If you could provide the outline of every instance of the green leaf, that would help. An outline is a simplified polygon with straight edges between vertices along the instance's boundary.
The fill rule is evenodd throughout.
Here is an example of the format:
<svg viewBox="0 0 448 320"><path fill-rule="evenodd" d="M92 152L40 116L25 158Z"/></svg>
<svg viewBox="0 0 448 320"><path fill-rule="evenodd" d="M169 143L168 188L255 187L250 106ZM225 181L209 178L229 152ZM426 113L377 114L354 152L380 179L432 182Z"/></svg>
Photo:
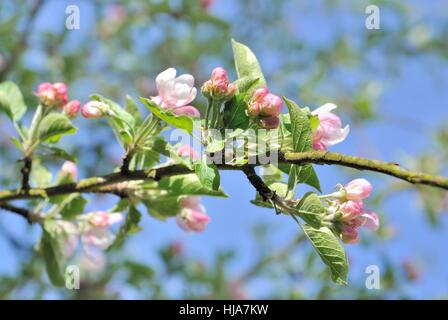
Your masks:
<svg viewBox="0 0 448 320"><path fill-rule="evenodd" d="M15 122L19 121L25 113L27 109L21 92L19 88L16 84L11 81L5 81L0 84L0 112L5 112L10 119Z"/></svg>
<svg viewBox="0 0 448 320"><path fill-rule="evenodd" d="M248 77L244 77L239 79L235 82L238 90L238 93L246 93L251 92L256 89L259 85L259 78Z"/></svg>
<svg viewBox="0 0 448 320"><path fill-rule="evenodd" d="M266 82L256 57L252 51L246 46L232 39L232 47L233 51L236 70L239 79L245 78L258 79L258 86L266 86Z"/></svg>
<svg viewBox="0 0 448 320"><path fill-rule="evenodd" d="M119 230L115 240L109 250L115 249L121 247L125 240L128 236L136 233L142 230L142 229L139 225L142 215L135 207L136 206L131 206L126 217L125 224L121 226Z"/></svg>
<svg viewBox="0 0 448 320"><path fill-rule="evenodd" d="M291 100L290 100L285 97L282 97L289 111L291 124L291 133L293 137L293 150L296 152L302 152L306 151L311 150L312 146L312 135L310 122L307 114L303 112L297 104Z"/></svg>
<svg viewBox="0 0 448 320"><path fill-rule="evenodd" d="M224 110L224 122L225 128L231 129L235 129L239 128L243 129L247 129L249 125L249 117L246 112L247 108L247 104L244 100L244 96L240 94L226 102Z"/></svg>
<svg viewBox="0 0 448 320"><path fill-rule="evenodd" d="M48 145L42 145L43 152L40 154L44 157L50 157L59 159L68 160L73 162L77 162L76 157L70 154L66 151L60 148L54 146Z"/></svg>
<svg viewBox="0 0 448 320"><path fill-rule="evenodd" d="M142 123L143 121L139 108L136 102L135 102L131 96L127 95L126 96L126 106L125 108L126 112L132 115L135 121L135 124L138 125Z"/></svg>
<svg viewBox="0 0 448 320"><path fill-rule="evenodd" d="M196 163L194 169L195 167L195 172L203 186L209 189L218 190L220 186L220 174L218 169L216 165L212 163L210 164L207 163L207 157L204 155L202 158L200 163Z"/></svg>
<svg viewBox="0 0 448 320"><path fill-rule="evenodd" d="M40 124L38 132L38 137L40 141L45 142L54 143L58 141L62 136L75 133L77 129L73 126L69 118L62 114L55 113L51 113L43 118Z"/></svg>
<svg viewBox="0 0 448 320"><path fill-rule="evenodd" d="M15 147L21 151L23 151L23 148L22 143L19 139L15 137L12 137L10 138L12 143L13 143Z"/></svg>
<svg viewBox="0 0 448 320"><path fill-rule="evenodd" d="M32 182L37 186L41 188L50 186L52 179L52 175L50 171L41 163L40 159L35 159L32 164L31 177L30 177Z"/></svg>
<svg viewBox="0 0 448 320"><path fill-rule="evenodd" d="M293 140L293 152L303 152L312 150L312 131L310 119L306 113L300 109L300 107L294 102L284 97L283 98L289 111L291 126L290 130ZM289 179L288 183L290 190L294 189L296 184L301 183L306 183L314 187L320 191L320 184L317 176L314 170L310 164L302 166L292 165L289 174Z"/></svg>
<svg viewBox="0 0 448 320"><path fill-rule="evenodd" d="M164 195L166 196L161 196L145 199L143 202L147 209L149 214L153 217L159 220L164 220L168 217L174 216L178 213L180 209L179 200L179 195Z"/></svg>
<svg viewBox="0 0 448 320"><path fill-rule="evenodd" d="M55 286L63 286L65 282L64 272L65 262L64 243L63 236L54 220L47 220L42 224L43 232L39 247L44 259L48 276L51 282Z"/></svg>
<svg viewBox="0 0 448 320"><path fill-rule="evenodd" d="M338 284L347 284L348 264L346 255L344 249L339 240L328 227L322 227L317 229L305 224L302 228L322 260L329 268L331 273L331 277L334 282Z"/></svg>
<svg viewBox="0 0 448 320"><path fill-rule="evenodd" d="M326 214L326 208L322 202L315 193L307 192L302 198L296 207L298 213L303 220L313 228L320 228L322 219Z"/></svg>
<svg viewBox="0 0 448 320"><path fill-rule="evenodd" d="M144 104L155 116L169 124L177 128L182 129L189 133L189 134L193 135L193 118L183 115L175 115L170 111L166 111L162 110L159 106L150 100L146 98L140 97L140 99Z"/></svg>
<svg viewBox="0 0 448 320"><path fill-rule="evenodd" d="M158 185L158 189L163 189L169 191L170 195L205 195L221 197L228 197L226 193L222 189L216 190L210 189L204 186L199 180L196 174L192 174L180 175L163 178Z"/></svg>
<svg viewBox="0 0 448 320"><path fill-rule="evenodd" d="M60 205L61 210L60 213L63 218L67 220L70 220L83 213L86 205L88 203L86 199L79 194L72 194L63 200L63 201Z"/></svg>

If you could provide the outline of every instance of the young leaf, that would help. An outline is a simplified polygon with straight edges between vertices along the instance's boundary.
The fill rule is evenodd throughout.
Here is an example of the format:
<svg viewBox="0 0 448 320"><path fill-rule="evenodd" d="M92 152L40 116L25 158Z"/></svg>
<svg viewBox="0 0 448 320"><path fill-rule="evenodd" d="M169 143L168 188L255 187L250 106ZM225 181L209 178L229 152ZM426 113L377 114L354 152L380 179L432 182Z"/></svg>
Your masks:
<svg viewBox="0 0 448 320"><path fill-rule="evenodd" d="M176 195L164 195L166 196L161 196L149 198L144 200L143 203L146 207L149 214L153 217L159 220L164 220L168 217L175 216L180 209L180 206L178 202L180 196Z"/></svg>
<svg viewBox="0 0 448 320"><path fill-rule="evenodd" d="M162 110L159 106L150 100L146 98L140 97L140 99L144 104L155 116L169 124L177 128L182 129L192 135L193 133L193 122L192 118L184 115L175 115L170 111L166 111Z"/></svg>
<svg viewBox="0 0 448 320"><path fill-rule="evenodd" d="M17 85L11 81L5 81L0 84L0 112L5 112L10 119L15 122L19 121L25 113L27 109L21 92Z"/></svg>
<svg viewBox="0 0 448 320"><path fill-rule="evenodd" d="M43 118L42 122L40 124L38 132L38 137L41 142L45 142L54 143L58 141L62 136L75 133L77 129L74 127L69 118L62 114L55 113L51 113Z"/></svg>
<svg viewBox="0 0 448 320"><path fill-rule="evenodd" d="M31 175L30 177L32 182L37 186L42 188L43 187L47 187L51 184L52 178L52 173L41 163L40 159L36 158L33 162L32 168Z"/></svg>
<svg viewBox="0 0 448 320"><path fill-rule="evenodd" d="M63 201L60 205L61 210L60 213L63 218L69 220L74 218L78 215L83 213L86 205L87 204L87 200L79 194L71 194L65 199Z"/></svg>
<svg viewBox="0 0 448 320"><path fill-rule="evenodd" d="M131 114L134 118L135 122L136 125L140 125L143 121L140 111L138 106L131 96L127 95L126 98L126 105L125 109L127 113Z"/></svg>
<svg viewBox="0 0 448 320"><path fill-rule="evenodd" d="M195 164L195 172L203 186L209 189L214 190L218 190L220 185L220 174L218 169L215 164L208 164L206 156L203 156L200 163Z"/></svg>
<svg viewBox="0 0 448 320"><path fill-rule="evenodd" d="M131 206L126 217L125 224L121 226L119 230L116 238L109 250L117 248L121 246L128 235L134 234L142 230L139 225L141 218L142 214L134 207L136 206Z"/></svg>
<svg viewBox="0 0 448 320"><path fill-rule="evenodd" d="M235 65L238 77L240 79L247 77L253 79L258 79L258 86L266 86L266 82L256 57L252 51L246 46L232 39L232 46L234 57Z"/></svg>
<svg viewBox="0 0 448 320"><path fill-rule="evenodd" d="M42 236L39 247L44 259L48 276L51 282L55 286L63 286L65 282L64 273L65 256L64 249L64 241L62 236L59 231L57 224L54 220L49 220L44 222L42 226L43 230Z"/></svg>
<svg viewBox="0 0 448 320"><path fill-rule="evenodd" d="M302 111L298 105L284 96L283 99L289 111L291 126L290 130L293 140L293 152L302 152L312 150L312 133L310 120L306 113ZM314 187L320 191L320 183L311 165L307 164L308 165L300 166L292 165L289 174L289 179L288 183L290 190L294 190L296 183L306 183Z"/></svg>
<svg viewBox="0 0 448 320"><path fill-rule="evenodd" d="M300 217L309 224L312 228L320 228L322 219L326 213L326 209L322 202L315 193L309 192L302 197L296 208Z"/></svg>
<svg viewBox="0 0 448 320"><path fill-rule="evenodd" d="M54 146L48 145L42 145L41 151L43 151L40 153L42 157L46 157L55 158L72 161L73 162L77 162L76 157L70 154L66 151L60 148Z"/></svg>
<svg viewBox="0 0 448 320"><path fill-rule="evenodd" d="M189 174L185 175L181 175L163 178L158 185L158 189L162 189L170 191L170 195L205 195L221 197L228 197L226 193L220 189L218 190L214 190L204 187L195 174Z"/></svg>
<svg viewBox="0 0 448 320"><path fill-rule="evenodd" d="M347 284L348 264L345 252L339 240L328 227L322 227L317 229L305 224L302 228L324 263L329 267L332 280L338 284Z"/></svg>
<svg viewBox="0 0 448 320"><path fill-rule="evenodd" d="M293 150L296 152L302 152L306 151L311 150L312 146L311 135L311 127L310 122L308 117L300 108L296 103L290 100L285 97L282 97L288 109L290 115L291 127L291 132L293 139Z"/></svg>
<svg viewBox="0 0 448 320"><path fill-rule="evenodd" d="M243 95L239 94L233 98L227 102L226 102L224 110L224 122L225 128L231 129L235 129L239 128L243 129L247 129L249 125L249 117L246 113L247 107L247 103L243 100Z"/></svg>

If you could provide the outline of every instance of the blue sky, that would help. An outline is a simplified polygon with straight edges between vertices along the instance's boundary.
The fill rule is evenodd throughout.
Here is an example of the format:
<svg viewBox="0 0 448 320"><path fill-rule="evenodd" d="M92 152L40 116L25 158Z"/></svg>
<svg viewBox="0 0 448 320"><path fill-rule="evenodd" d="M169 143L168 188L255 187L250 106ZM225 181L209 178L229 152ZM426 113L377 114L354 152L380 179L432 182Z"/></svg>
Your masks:
<svg viewBox="0 0 448 320"><path fill-rule="evenodd" d="M377 110L387 121L374 121L361 126L353 126L348 139L331 150L340 152L402 162L403 156L413 155L428 149L432 142L430 134L437 127L446 126L448 115L446 82L448 78L448 68L434 57L421 57L399 60L401 74L392 80L380 72L372 76L372 80L383 83L383 92L376 104ZM231 266L230 273L237 275L252 263L258 247L250 233L253 224L262 222L272 226L271 244L280 246L300 231L290 218L275 215L273 211L256 207L249 203L255 193L241 172L222 172L222 187L229 194L230 199L203 198L203 202L212 218L212 222L203 234L185 234L176 226L175 221L161 222L145 217L142 222L144 231L134 236L126 248L126 254L146 263L157 264L156 251L162 245L173 240L181 240L185 242L188 254L210 262L216 250L234 248L238 257ZM359 245L345 246L353 262L350 274L351 282L360 285L365 281L364 269L371 264L382 266L381 254L385 253L397 262L407 259L416 260L423 271L423 277L419 282L405 285L414 298L448 295L448 276L446 246L448 242L447 217L443 214L439 228L434 228L429 225L413 192L403 192L387 199L382 205L380 213L397 232L394 238L386 242L374 238L375 245L369 248ZM290 1L290 9L287 18L291 20L291 28L298 37L305 37L323 46L331 40L333 23L337 22L345 27L349 38L352 28L362 28L355 32L364 32L364 16L357 17L342 10L335 13L319 11L319 7L309 6L308 11L299 19L294 19L295 1ZM36 29L46 28L63 23L65 5L79 2L81 10L81 29L76 37L81 38L90 32L88 26L92 24L92 9L87 1L50 1L38 20ZM350 171L350 175L337 167L316 167L324 192L331 192L337 183L344 183L351 177L365 177L373 183L375 191L386 187L395 181L391 178L384 178L372 173ZM261 38L259 43L245 43L250 47L261 48L262 52L257 52L269 84L271 74L278 72L276 58ZM18 262L13 252L7 249L4 243L0 242L0 251L4 252L0 265L0 273L13 273ZM237 12L238 5L236 1L218 1L211 11L226 20ZM446 18L446 13L424 11L429 7L420 3L419 17L425 22ZM300 89L297 94L297 84L291 84L293 89L280 87L273 82L271 86L272 90L300 101ZM260 297L271 289L262 283L251 283L248 291ZM4 216L2 221L24 232L25 227L20 219ZM32 65L40 65L39 60L46 58L38 55L26 62ZM428 65L437 65L438 77L434 77ZM94 204L108 207L111 197ZM340 75L348 82L353 74L348 71ZM239 39L239 28L234 26L231 35ZM343 106L339 106L344 123L348 121ZM81 92L96 92L100 88L82 88ZM372 57L380 63L386 62L389 57ZM402 119L417 126L407 127L400 124ZM174 294L180 290L174 282L170 288ZM125 297L134 297L133 292L126 292ZM148 74L148 79L154 79L157 74ZM85 120L77 120L78 126L82 126ZM442 6L442 1L434 1L435 5ZM62 144L70 145L69 137ZM92 205L90 209L105 209ZM33 230L34 237L38 235L38 230ZM160 66L161 70L170 66ZM324 96L332 97L330 92Z"/></svg>

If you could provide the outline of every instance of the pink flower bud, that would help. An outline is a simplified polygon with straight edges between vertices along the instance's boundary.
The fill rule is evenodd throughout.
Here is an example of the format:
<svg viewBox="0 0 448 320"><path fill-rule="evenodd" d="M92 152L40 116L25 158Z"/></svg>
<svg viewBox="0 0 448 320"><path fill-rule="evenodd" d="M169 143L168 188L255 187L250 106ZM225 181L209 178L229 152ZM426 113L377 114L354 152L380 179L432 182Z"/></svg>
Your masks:
<svg viewBox="0 0 448 320"><path fill-rule="evenodd" d="M80 102L77 100L73 100L65 104L63 108L66 115L71 118L76 117L76 116L80 109Z"/></svg>
<svg viewBox="0 0 448 320"><path fill-rule="evenodd" d="M74 181L77 179L77 175L78 173L76 164L70 161L65 161L61 169L61 175L70 179L70 180Z"/></svg>
<svg viewBox="0 0 448 320"><path fill-rule="evenodd" d="M280 121L278 116L270 116L272 117L261 118L260 121L261 126L266 129L274 129L278 128Z"/></svg>
<svg viewBox="0 0 448 320"><path fill-rule="evenodd" d="M190 159L194 161L198 159L199 159L199 154L192 148L188 145L184 145L180 146L177 152L177 154L181 157L187 157L192 158Z"/></svg>
<svg viewBox="0 0 448 320"><path fill-rule="evenodd" d="M94 119L103 117L105 115L104 111L107 107L104 103L97 101L90 101L83 106L81 112L83 117L90 119Z"/></svg>
<svg viewBox="0 0 448 320"><path fill-rule="evenodd" d="M120 222L123 218L122 214L120 213L111 213L103 211L97 211L89 214L89 222L94 226L100 228L107 228L111 226L113 224Z"/></svg>
<svg viewBox="0 0 448 320"><path fill-rule="evenodd" d="M362 202L348 201L346 202L345 202L340 206L340 210L343 214L341 219L343 220L341 221L349 221L354 219L364 213L364 207Z"/></svg>
<svg viewBox="0 0 448 320"><path fill-rule="evenodd" d="M372 190L372 186L367 180L363 179L355 179L346 184L343 189L346 193L346 198L347 200L358 201L368 198Z"/></svg>
<svg viewBox="0 0 448 320"><path fill-rule="evenodd" d="M248 112L250 116L257 117L260 113L260 104L256 102L254 102L248 106Z"/></svg>
<svg viewBox="0 0 448 320"><path fill-rule="evenodd" d="M57 103L59 107L60 107L67 103L68 99L67 92L67 86L63 83L59 82L53 84L53 89L55 92L56 103Z"/></svg>
<svg viewBox="0 0 448 320"><path fill-rule="evenodd" d="M178 213L176 221L181 228L186 231L191 231L202 232L210 221L209 216L205 213L205 209L200 203L200 197L194 196L191 196L180 199L180 205L181 211Z"/></svg>
<svg viewBox="0 0 448 320"><path fill-rule="evenodd" d="M170 251L174 254L172 255L178 256L182 255L184 251L184 244L180 241L176 241L170 245Z"/></svg>
<svg viewBox="0 0 448 320"><path fill-rule="evenodd" d="M48 82L38 84L37 96L38 95L41 103L47 106L51 106L62 107L67 103L68 99L67 92L67 86L63 83L56 83L52 84Z"/></svg>
<svg viewBox="0 0 448 320"><path fill-rule="evenodd" d="M341 236L342 240L344 243L353 244L359 242L360 239L359 234L355 227L344 225L343 228Z"/></svg>
<svg viewBox="0 0 448 320"><path fill-rule="evenodd" d="M226 70L221 67L217 67L212 71L210 80L206 81L201 88L203 95L209 98L227 101L233 97L237 89L236 85L230 83L228 79Z"/></svg>
<svg viewBox="0 0 448 320"><path fill-rule="evenodd" d="M263 99L269 92L267 88L266 87L262 87L255 90L252 96L252 101L256 102L260 102L261 103Z"/></svg>
<svg viewBox="0 0 448 320"><path fill-rule="evenodd" d="M248 111L249 115L257 117L261 117L261 125L266 128L270 129L274 129L278 127L279 121L278 117L281 112L282 106L282 100L277 96L271 93L269 93L268 89L263 87L256 90L254 92L248 106Z"/></svg>
<svg viewBox="0 0 448 320"><path fill-rule="evenodd" d="M52 84L48 82L45 82L38 85L38 87L37 94L39 98L41 103L48 106L52 106L55 102L55 92L54 92Z"/></svg>
<svg viewBox="0 0 448 320"><path fill-rule="evenodd" d="M212 82L217 82L221 81L224 82L228 81L227 74L226 70L224 68L220 67L217 67L212 70L211 77Z"/></svg>
<svg viewBox="0 0 448 320"><path fill-rule="evenodd" d="M210 221L210 217L206 214L202 212L198 211L192 209L184 208L177 216L176 220L179 226L184 230L190 232L201 232L205 230L205 228Z"/></svg>
<svg viewBox="0 0 448 320"><path fill-rule="evenodd" d="M347 136L349 132L349 127L348 125L342 128L341 119L330 111L336 109L336 104L328 103L318 108L311 113L317 116L319 120L319 126L313 134L313 149L318 150L327 150L327 148L343 141Z"/></svg>

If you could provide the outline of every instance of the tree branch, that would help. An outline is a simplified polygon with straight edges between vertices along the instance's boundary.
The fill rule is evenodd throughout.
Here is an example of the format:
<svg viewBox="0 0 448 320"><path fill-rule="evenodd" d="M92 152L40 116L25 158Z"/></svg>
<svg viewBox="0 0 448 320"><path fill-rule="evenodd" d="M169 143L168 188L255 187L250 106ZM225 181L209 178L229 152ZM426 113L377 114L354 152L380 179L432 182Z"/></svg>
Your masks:
<svg viewBox="0 0 448 320"><path fill-rule="evenodd" d="M105 193L104 189L100 190L103 187L125 181L148 180L157 181L165 177L182 174L194 173L187 168L181 165L172 165L155 169L147 170L130 171L124 175L120 172L114 173L100 177L84 179L77 183L68 183L43 189L35 188L30 189L26 195L20 190L14 190L0 191L0 202L22 199L43 198L58 195L77 193ZM403 180L416 184L429 185L448 190L448 177L436 176L423 173L406 170L393 163L365 159L332 152L318 151L311 151L300 153L287 153L281 156L278 162L302 165L309 163L318 164L333 164L363 170L373 171L396 177ZM240 170L244 172L251 183L261 195L267 200L272 200L275 202L282 199L274 194L264 183L262 179L255 174L254 167L260 164L241 166L237 165L219 164L216 166L221 170Z"/></svg>
<svg viewBox="0 0 448 320"><path fill-rule="evenodd" d="M24 165L21 170L22 176L22 180L21 187L24 194L28 194L28 193L30 189L29 180L32 168L32 161L31 157L27 156L26 155L23 159Z"/></svg>
<svg viewBox="0 0 448 320"><path fill-rule="evenodd" d="M352 156L346 155L340 153L321 151L308 151L310 152L296 153L286 153L280 161L281 162L293 163L299 165L310 163L322 165L327 164L331 165L333 164L360 170L367 170L381 173L401 179L413 184L417 184L428 185L448 190L448 177L439 176L407 170L401 167L396 163L373 160Z"/></svg>
<svg viewBox="0 0 448 320"><path fill-rule="evenodd" d="M0 209L1 209L15 213L23 217L27 220L29 224L32 224L32 218L31 220L32 212L26 209L18 207L5 203L0 203Z"/></svg>

